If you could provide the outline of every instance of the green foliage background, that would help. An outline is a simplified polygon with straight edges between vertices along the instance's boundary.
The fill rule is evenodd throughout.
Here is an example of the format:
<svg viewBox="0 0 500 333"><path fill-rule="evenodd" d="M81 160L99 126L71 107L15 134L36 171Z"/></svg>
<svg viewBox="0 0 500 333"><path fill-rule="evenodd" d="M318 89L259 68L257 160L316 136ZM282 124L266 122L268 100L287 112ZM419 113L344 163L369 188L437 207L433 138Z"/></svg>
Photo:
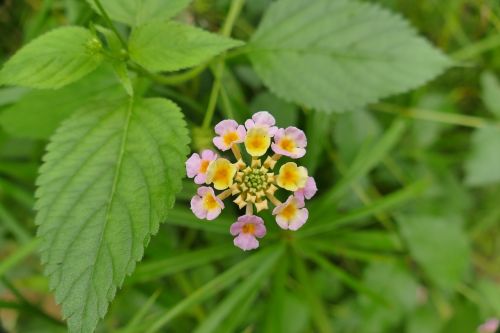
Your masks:
<svg viewBox="0 0 500 333"><path fill-rule="evenodd" d="M155 332L344 332L471 333L488 318L500 317L500 80L500 4L492 0L407 1L295 0L204 0L142 1L88 0L3 1L0 5L0 57L4 66L0 73L0 198L0 330L11 332ZM226 117L242 122L260 109L272 112L281 128L293 125L304 129L308 137L308 152L303 161L320 186L317 197L308 204L310 219L298 233L282 232L268 213L263 214L270 232L257 251L245 253L234 247L228 231L239 212L229 206L215 222L198 221L188 208L196 187L189 181L182 180L188 144L194 152L210 145L213 125Z"/></svg>

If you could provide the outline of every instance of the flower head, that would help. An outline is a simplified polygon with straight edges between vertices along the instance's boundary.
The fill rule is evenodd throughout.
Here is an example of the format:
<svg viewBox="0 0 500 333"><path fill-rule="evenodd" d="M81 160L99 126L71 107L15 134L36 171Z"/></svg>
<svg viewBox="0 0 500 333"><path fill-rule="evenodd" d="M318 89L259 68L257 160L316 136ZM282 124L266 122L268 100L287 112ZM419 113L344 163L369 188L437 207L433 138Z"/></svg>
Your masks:
<svg viewBox="0 0 500 333"><path fill-rule="evenodd" d="M205 183L206 175L208 167L211 161L215 160L217 158L217 154L207 149L201 152L201 154L194 153L186 162L186 171L189 178L194 178L194 182L197 184L201 184Z"/></svg>
<svg viewBox="0 0 500 333"><path fill-rule="evenodd" d="M218 216L224 207L222 201L230 196L239 209L244 209L244 214L231 226L230 233L235 236L234 245L244 250L256 249L259 245L257 238L261 238L267 233L263 219L253 214L275 206L273 213L281 229L296 230L306 223L309 211L305 208L305 199L311 199L317 190L314 179L308 175L307 169L292 162L280 162L281 157L297 159L304 156L307 143L305 135L300 129L293 127L278 129L275 125L275 118L268 112L262 111L253 115L251 119L247 120L244 127L233 120L224 120L218 123L215 128L216 136L213 140L214 145L222 151L230 150L234 154L235 163L208 150L204 151L200 155L194 153L186 163L188 177L195 177L195 183L205 182L221 192L217 195L211 187L205 186L199 188L197 194L191 201L191 209L198 218L211 220ZM274 195L279 191L291 191L284 204ZM251 157L251 161L245 161L240 150L241 142ZM271 154L267 156L270 146L272 150ZM275 173L279 165L279 173Z"/></svg>
<svg viewBox="0 0 500 333"><path fill-rule="evenodd" d="M245 251L255 249L259 246L259 242L256 237L260 238L264 237L266 233L266 228L263 219L257 216L253 215L244 215L239 217L237 221L231 225L230 231L231 235L236 236L234 240L234 245L240 248Z"/></svg>
<svg viewBox="0 0 500 333"><path fill-rule="evenodd" d="M275 153L290 157L295 159L300 158L304 156L306 152L305 148L307 145L307 140L305 135L303 131L295 127L289 127L285 129L278 129L274 137L274 142L271 147Z"/></svg>
<svg viewBox="0 0 500 333"><path fill-rule="evenodd" d="M273 215L276 215L276 222L282 229L297 230L306 223L308 216L308 210L304 206L304 201L299 200L294 195L290 195L286 201L286 202L274 208Z"/></svg>
<svg viewBox="0 0 500 333"><path fill-rule="evenodd" d="M219 215L224 207L223 203L215 194L212 188L204 186L197 189L197 194L191 199L191 208L197 217L201 219L213 220Z"/></svg>

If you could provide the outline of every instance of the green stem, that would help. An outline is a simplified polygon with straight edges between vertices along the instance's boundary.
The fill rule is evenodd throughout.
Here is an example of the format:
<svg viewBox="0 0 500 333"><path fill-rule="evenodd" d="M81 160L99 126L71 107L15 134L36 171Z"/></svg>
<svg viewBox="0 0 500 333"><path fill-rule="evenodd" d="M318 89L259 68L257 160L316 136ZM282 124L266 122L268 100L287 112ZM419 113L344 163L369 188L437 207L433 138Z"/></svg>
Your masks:
<svg viewBox="0 0 500 333"><path fill-rule="evenodd" d="M496 48L500 47L500 34L496 33L493 35L485 38L474 43L470 44L463 48L451 54L452 58L460 61L469 60L483 53Z"/></svg>
<svg viewBox="0 0 500 333"><path fill-rule="evenodd" d="M381 103L382 104L373 105L372 109L383 112L394 114L401 116L428 121L438 122L453 125L477 128L482 128L491 127L500 128L500 123L495 121L484 118L457 114L453 114L422 109L412 108L404 108L393 105Z"/></svg>
<svg viewBox="0 0 500 333"><path fill-rule="evenodd" d="M210 127L215 110L220 90L221 90L221 81L225 65L225 61L226 53L223 53L217 61L214 72L214 83L211 91L206 113L202 124L202 128L206 129ZM245 0L235 0L231 2L231 6L229 10L227 18L225 22L221 31L221 34L226 37L230 36L236 20L240 13L244 5Z"/></svg>
<svg viewBox="0 0 500 333"><path fill-rule="evenodd" d="M3 259L0 265L0 278L4 276L10 269L18 264L27 257L37 250L41 242L41 239L37 238L32 240L28 243L19 248L8 257Z"/></svg>
<svg viewBox="0 0 500 333"><path fill-rule="evenodd" d="M100 2L100 0L96 0L94 1L100 12L103 17L110 28L115 34L125 50L129 50L127 44L114 25L112 21Z"/></svg>

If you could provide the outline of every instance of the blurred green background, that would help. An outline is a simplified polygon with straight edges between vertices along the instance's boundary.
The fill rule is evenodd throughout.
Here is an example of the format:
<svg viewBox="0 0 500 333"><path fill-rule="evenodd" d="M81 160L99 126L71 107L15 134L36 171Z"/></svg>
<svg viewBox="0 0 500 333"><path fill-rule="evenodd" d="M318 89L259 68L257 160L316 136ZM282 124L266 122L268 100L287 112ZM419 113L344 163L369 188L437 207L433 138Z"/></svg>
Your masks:
<svg viewBox="0 0 500 333"><path fill-rule="evenodd" d="M319 194L312 207L325 207L324 195L344 178L342 195L324 211L322 218L340 221L334 231L315 235L295 242L286 235L262 244L287 243L285 258L268 273L251 284L244 278L226 281L222 273L243 260L246 255L233 248L226 228L238 213L227 208L218 224L204 224L194 218L187 207L195 187L187 182L169 219L149 245L144 261L118 294L98 331L143 332L148 323L175 309L180 310L162 330L171 332L208 332L215 321L214 332L345 332L470 333L489 318L500 317L500 65L500 2L492 0L370 0L406 17L420 33L461 64L424 87L407 94L396 96L357 112L326 115L286 103L266 90L244 57L234 56L229 61L217 110L217 121L231 114L240 121L262 108L273 112L280 126L297 125L305 130L310 144L305 163L318 182ZM114 94L108 76L97 73L57 92L0 87L0 325L6 332L65 332L59 309L55 304L37 257L33 205L37 170L49 138L58 124L89 96ZM1 64L26 42L55 27L68 24L88 26L90 21L103 23L83 0L4 0L0 2L0 60ZM203 146L210 134L198 130L208 100L213 78L208 69L193 80L175 86L145 85L146 94L169 97L181 106L191 126L194 151ZM230 1L197 0L179 18L213 31L220 29ZM235 25L234 36L243 40L250 38L270 0L249 0ZM216 288L219 277L228 284L224 291L197 298L200 288ZM409 189L399 197L391 194L401 188ZM218 323L213 313L229 318ZM322 254L318 257L307 251L308 247Z"/></svg>

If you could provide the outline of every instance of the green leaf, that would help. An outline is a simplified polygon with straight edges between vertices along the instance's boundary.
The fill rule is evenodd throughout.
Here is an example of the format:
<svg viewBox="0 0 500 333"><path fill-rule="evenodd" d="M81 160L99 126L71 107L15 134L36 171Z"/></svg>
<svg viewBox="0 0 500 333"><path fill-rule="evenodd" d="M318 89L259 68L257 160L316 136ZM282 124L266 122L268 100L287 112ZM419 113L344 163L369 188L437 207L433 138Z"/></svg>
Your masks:
<svg viewBox="0 0 500 333"><path fill-rule="evenodd" d="M481 75L482 98L484 104L486 105L487 109L497 117L500 118L500 83L496 77L492 72L486 72Z"/></svg>
<svg viewBox="0 0 500 333"><path fill-rule="evenodd" d="M191 0L100 0L101 3L104 9L111 19L133 26L141 25L149 22L153 20L166 20L175 16L188 6ZM100 12L94 0L87 0L96 12L100 14Z"/></svg>
<svg viewBox="0 0 500 333"><path fill-rule="evenodd" d="M179 108L170 101L162 99L144 99L132 100L125 99L114 102L110 101L90 104L63 123L51 140L38 181L36 222L39 226L38 235L42 237L41 256L52 288L67 320L70 332L92 332L100 319L105 315L109 303L127 275L135 269L136 262L142 258L145 246L151 235L156 233L174 202L176 193L181 190L181 180L184 175L184 161L189 140L185 122Z"/></svg>
<svg viewBox="0 0 500 333"><path fill-rule="evenodd" d="M482 186L490 184L494 184L500 182L500 168L497 167L500 165L500 154L498 153L500 149L500 129L493 127L479 129L472 134L472 152L466 161L465 168L466 174L466 178L465 182L469 185L474 186Z"/></svg>
<svg viewBox="0 0 500 333"><path fill-rule="evenodd" d="M135 28L130 36L129 45L129 50L131 58L136 62L147 69L154 72L165 71L174 71L195 66L206 61L215 56L228 49L242 45L243 42L232 39L211 33L192 26L182 24L175 22L163 22L157 21Z"/></svg>
<svg viewBox="0 0 500 333"><path fill-rule="evenodd" d="M34 90L27 93L15 104L11 106L0 114L0 125L11 135L18 137L37 139L48 139L63 120L68 117L82 106L93 101L104 98L111 99L115 99L124 95L123 90L119 85L113 74L108 71L98 70L81 80L65 87L59 90Z"/></svg>
<svg viewBox="0 0 500 333"><path fill-rule="evenodd" d="M397 325L404 315L408 315L416 308L418 300L417 298L419 285L412 274L406 270L404 266L396 262L389 263L373 263L365 269L364 275L363 284L372 290L376 290L386 301L391 307L382 307L372 300L364 295L358 295L358 301L360 309L356 310L361 314L362 321L359 322L360 327L352 331L367 333L390 332L401 332L393 326Z"/></svg>
<svg viewBox="0 0 500 333"><path fill-rule="evenodd" d="M372 4L350 0L279 0L270 6L251 41L249 57L257 73L271 90L284 99L326 112L355 110L388 96L404 92L422 85L442 72L451 65L451 61L417 34L413 28L399 16Z"/></svg>
<svg viewBox="0 0 500 333"><path fill-rule="evenodd" d="M4 66L0 72L0 84L16 85L43 89L52 88L56 89L78 80L96 69L101 63L103 58L100 52L102 46L100 42L89 30L79 27L63 27L51 31L37 38L18 51Z"/></svg>
<svg viewBox="0 0 500 333"><path fill-rule="evenodd" d="M469 255L470 251L467 236L462 229L462 225L458 219L432 216L413 216L402 216L397 219L400 230L408 246L413 257L423 268L431 279L440 287L450 289L457 285L464 276L469 264Z"/></svg>

